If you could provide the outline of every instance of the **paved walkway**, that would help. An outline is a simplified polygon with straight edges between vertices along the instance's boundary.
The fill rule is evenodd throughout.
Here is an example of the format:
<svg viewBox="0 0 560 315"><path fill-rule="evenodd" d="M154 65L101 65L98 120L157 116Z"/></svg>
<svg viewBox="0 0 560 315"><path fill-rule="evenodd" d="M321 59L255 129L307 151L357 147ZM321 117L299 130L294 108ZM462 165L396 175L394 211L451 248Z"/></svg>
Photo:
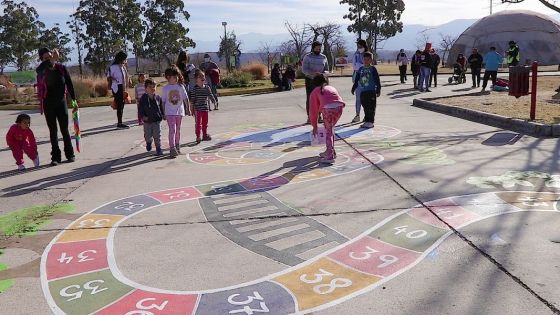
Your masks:
<svg viewBox="0 0 560 315"><path fill-rule="evenodd" d="M559 141L552 139L538 139L411 107L412 99L420 95L408 85L401 85L396 77L385 77L374 130L361 130L349 123L355 114L348 78L332 79L348 104L337 131L337 162L330 167L317 164L320 147L309 147L303 90L261 95L222 98L220 111L210 113L210 130L215 140L195 146L192 118L183 120L183 156L174 160L157 158L144 150L141 127L115 131L114 114L109 108L82 109L83 151L74 163L15 173L10 151L0 146L1 216L32 206L69 204L73 213L58 212L35 234L0 240L0 261L9 267L0 273L0 306L4 314L67 314L293 314L558 314L560 306L560 243L558 201L560 196ZM33 112L32 123L43 162L47 162L50 148L44 119ZM430 96L471 92L467 84L435 87ZM10 126L17 112L0 116L1 126ZM125 109L127 120L134 121L134 105Z"/></svg>

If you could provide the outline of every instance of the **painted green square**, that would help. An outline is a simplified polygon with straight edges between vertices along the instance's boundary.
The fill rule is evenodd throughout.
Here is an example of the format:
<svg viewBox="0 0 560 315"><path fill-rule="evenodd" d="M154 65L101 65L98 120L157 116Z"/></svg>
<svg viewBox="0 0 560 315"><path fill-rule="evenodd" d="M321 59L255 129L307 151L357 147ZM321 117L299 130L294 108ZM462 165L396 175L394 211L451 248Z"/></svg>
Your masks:
<svg viewBox="0 0 560 315"><path fill-rule="evenodd" d="M102 271L84 274L55 281L49 283L50 292L56 303L66 314L88 314L100 309L122 297L133 290L133 288L122 283L115 278L108 269ZM73 299L81 292L80 298ZM65 294L69 296L62 296Z"/></svg>
<svg viewBox="0 0 560 315"><path fill-rule="evenodd" d="M219 183L211 184L196 186L197 189L206 196L225 194L246 191L244 187L238 183L233 181L223 182Z"/></svg>
<svg viewBox="0 0 560 315"><path fill-rule="evenodd" d="M423 252L433 245L436 241L442 237L448 231L421 222L405 213L393 219L371 233L370 236L381 241L418 252Z"/></svg>

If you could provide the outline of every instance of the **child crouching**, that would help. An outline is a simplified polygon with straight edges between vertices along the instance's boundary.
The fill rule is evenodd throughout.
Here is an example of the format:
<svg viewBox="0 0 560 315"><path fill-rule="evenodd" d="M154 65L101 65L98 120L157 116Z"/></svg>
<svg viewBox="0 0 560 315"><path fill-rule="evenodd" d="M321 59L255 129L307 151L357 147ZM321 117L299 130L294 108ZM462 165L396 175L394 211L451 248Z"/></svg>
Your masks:
<svg viewBox="0 0 560 315"><path fill-rule="evenodd" d="M32 161L33 159L34 166L39 167L39 159L35 137L30 127L31 119L29 115L25 114L21 114L17 116L15 124L11 126L6 136L6 140L8 145L11 150L19 170L25 170L23 157L24 152Z"/></svg>
<svg viewBox="0 0 560 315"><path fill-rule="evenodd" d="M138 107L140 117L142 117L144 133L144 137L146 142L146 151L152 151L152 142L155 142L156 151L156 155L160 156L163 155L161 147L161 128L160 124L164 117L163 103L161 97L156 94L156 83L151 79L146 79L144 85L145 89L145 93L141 96Z"/></svg>

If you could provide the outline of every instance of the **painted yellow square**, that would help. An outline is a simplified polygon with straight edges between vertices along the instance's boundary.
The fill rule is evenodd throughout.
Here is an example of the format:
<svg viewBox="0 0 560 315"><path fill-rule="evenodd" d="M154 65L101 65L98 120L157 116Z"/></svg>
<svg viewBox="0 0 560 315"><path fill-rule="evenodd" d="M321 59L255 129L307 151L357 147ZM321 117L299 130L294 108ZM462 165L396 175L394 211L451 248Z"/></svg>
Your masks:
<svg viewBox="0 0 560 315"><path fill-rule="evenodd" d="M327 258L321 258L321 259L309 265L273 279L275 281L287 287L294 295L298 301L299 311L307 310L342 298L373 284L382 278L366 274L350 269L335 262ZM304 280L314 283L306 283Z"/></svg>
<svg viewBox="0 0 560 315"><path fill-rule="evenodd" d="M106 238L112 226L113 226L125 216L111 215L89 214L79 219L75 222L58 238L57 243L78 241L87 240Z"/></svg>
<svg viewBox="0 0 560 315"><path fill-rule="evenodd" d="M291 181L296 183L304 181L317 179L333 175L333 173L327 170L321 169L315 169L313 170L301 173L295 175ZM292 174L294 173L289 173Z"/></svg>

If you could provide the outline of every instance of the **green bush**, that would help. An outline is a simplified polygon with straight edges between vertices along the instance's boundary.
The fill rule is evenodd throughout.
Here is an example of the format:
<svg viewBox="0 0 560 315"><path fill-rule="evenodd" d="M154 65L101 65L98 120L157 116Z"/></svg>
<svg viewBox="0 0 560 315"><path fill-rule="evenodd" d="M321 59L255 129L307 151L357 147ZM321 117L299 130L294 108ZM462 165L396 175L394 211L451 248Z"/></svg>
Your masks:
<svg viewBox="0 0 560 315"><path fill-rule="evenodd" d="M237 71L223 77L221 80L221 84L222 88L230 88L251 87L255 85L252 82L253 77L250 73L238 72Z"/></svg>

